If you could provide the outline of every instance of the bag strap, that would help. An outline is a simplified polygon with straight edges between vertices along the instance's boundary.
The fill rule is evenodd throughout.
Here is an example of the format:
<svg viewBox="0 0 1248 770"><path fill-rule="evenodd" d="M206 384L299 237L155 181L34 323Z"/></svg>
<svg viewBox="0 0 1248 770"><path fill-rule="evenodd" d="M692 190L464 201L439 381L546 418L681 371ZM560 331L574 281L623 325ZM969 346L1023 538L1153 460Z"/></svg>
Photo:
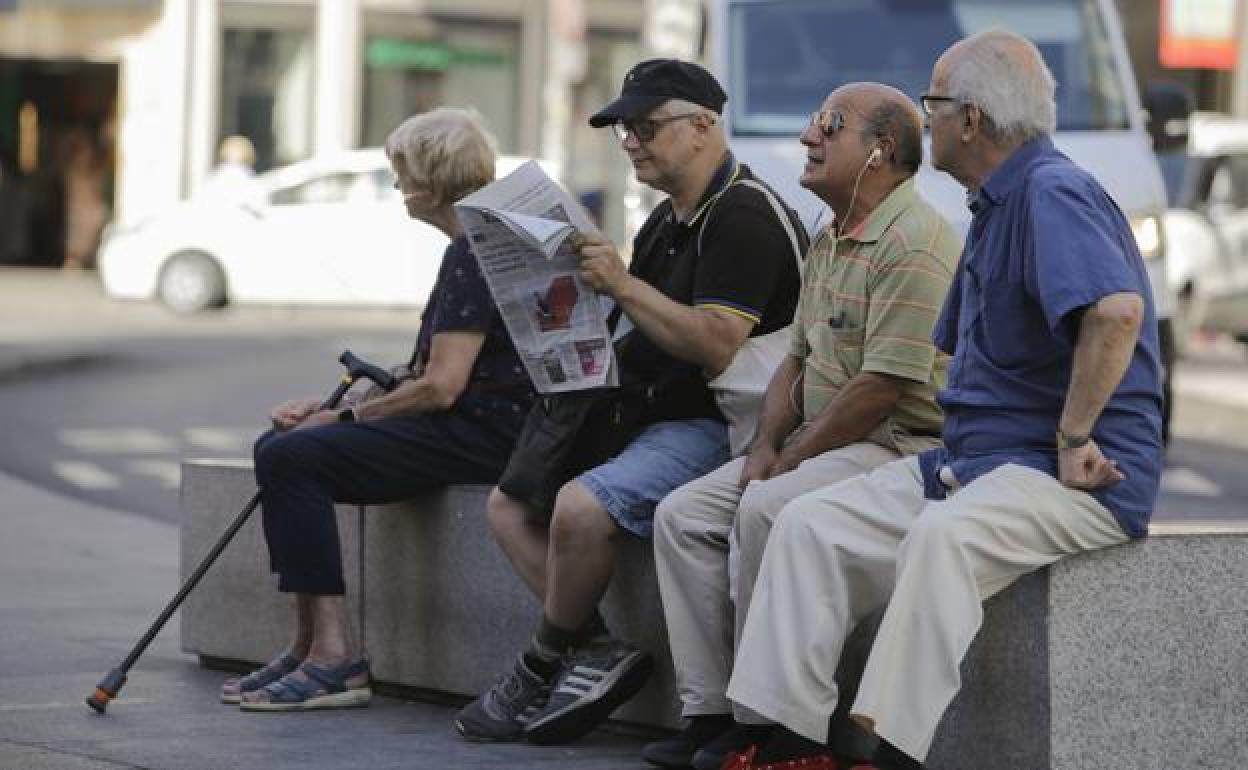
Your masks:
<svg viewBox="0 0 1248 770"><path fill-rule="evenodd" d="M759 191L769 203L789 239L794 256L799 277L803 272L804 262L799 238L791 220L789 213L769 187L755 179L743 179L733 182L733 185L743 185ZM703 236L707 224L713 211L713 204L717 203L725 188L712 203L712 208L706 211L698 234L697 253L700 260L701 257Z"/></svg>

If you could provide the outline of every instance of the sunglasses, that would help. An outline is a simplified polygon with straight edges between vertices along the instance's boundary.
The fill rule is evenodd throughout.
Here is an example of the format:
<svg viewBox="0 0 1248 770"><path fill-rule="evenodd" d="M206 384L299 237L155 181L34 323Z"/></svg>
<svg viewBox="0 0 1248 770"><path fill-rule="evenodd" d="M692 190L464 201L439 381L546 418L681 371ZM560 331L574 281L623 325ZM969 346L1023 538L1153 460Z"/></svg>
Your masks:
<svg viewBox="0 0 1248 770"><path fill-rule="evenodd" d="M687 113L662 118L631 121L623 121L612 124L612 128L617 138L621 143L632 137L642 144L652 141L663 126L677 120L696 117L699 113Z"/></svg>
<svg viewBox="0 0 1248 770"><path fill-rule="evenodd" d="M920 95L920 103L924 112L927 116L931 116L936 108L942 103L948 102L959 103L962 101L956 97L925 94Z"/></svg>
<svg viewBox="0 0 1248 770"><path fill-rule="evenodd" d="M810 118L810 125L818 128L825 137L831 137L846 125L846 119L843 113L837 110L828 108L811 113Z"/></svg>

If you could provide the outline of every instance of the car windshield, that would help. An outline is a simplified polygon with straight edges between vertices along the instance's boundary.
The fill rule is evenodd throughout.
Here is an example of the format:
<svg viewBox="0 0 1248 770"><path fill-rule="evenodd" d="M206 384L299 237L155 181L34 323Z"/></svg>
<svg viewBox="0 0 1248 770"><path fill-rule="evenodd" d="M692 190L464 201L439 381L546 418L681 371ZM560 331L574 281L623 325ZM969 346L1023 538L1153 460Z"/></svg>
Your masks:
<svg viewBox="0 0 1248 770"><path fill-rule="evenodd" d="M895 86L916 100L928 87L931 67L942 52L957 38L995 27L1021 30L1036 43L1057 80L1058 126L1059 130L1102 130L1128 127L1122 80L1116 71L1111 46L1096 0L836 0L779 0L767 3L743 1L729 4L727 27L731 117L736 135L793 136L801 131L811 111L839 84L855 81L882 81Z"/></svg>

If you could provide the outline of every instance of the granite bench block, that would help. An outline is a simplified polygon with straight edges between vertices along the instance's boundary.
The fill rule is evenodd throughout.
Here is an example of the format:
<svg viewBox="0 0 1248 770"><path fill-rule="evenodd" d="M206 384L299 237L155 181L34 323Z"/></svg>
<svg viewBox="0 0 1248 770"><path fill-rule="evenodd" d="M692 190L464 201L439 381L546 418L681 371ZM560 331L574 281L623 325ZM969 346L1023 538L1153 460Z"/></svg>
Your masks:
<svg viewBox="0 0 1248 770"><path fill-rule="evenodd" d="M1176 766L1237 770L1248 766L1248 730L1241 729L1248 713L1248 531L1232 530L1165 536L1071 559L1026 577L985 603L984 624L962 667L963 685L939 728L928 764L931 770L1160 769ZM363 607L365 638L377 681L470 697L487 687L530 638L539 609L489 534L484 514L486 486L458 486L369 511L364 520L364 580L359 580L359 509L340 506L339 522L352 607ZM183 649L203 657L264 662L286 643L292 608L274 589L257 513L187 601L181 616ZM659 670L642 694L614 714L617 719L664 727L678 725L678 708L650 544L625 537L617 573L602 609L612 630L655 654ZM254 491L250 468L201 462L183 466L183 574L187 574ZM868 622L848 647L840 675L847 706L873 630ZM863 736L842 725L837 738L863 744Z"/></svg>
<svg viewBox="0 0 1248 770"><path fill-rule="evenodd" d="M488 687L528 644L541 608L511 569L509 561L489 533L484 513L488 486L457 486L379 509L366 518L366 637L378 679L473 696ZM613 632L656 654L657 672L644 691L616 712L615 719L673 726L678 723L671 667L650 543L627 537L620 545L619 566L601 610Z"/></svg>
<svg viewBox="0 0 1248 770"><path fill-rule="evenodd" d="M370 508L364 518L365 566L363 584L359 579L359 517L357 506L337 507L349 598L354 612L362 608L364 635L375 679L381 682L472 697L488 687L526 645L539 617L539 605L512 571L505 555L491 537L485 517L486 485L462 485L426 494L401 504ZM267 661L286 645L293 618L291 602L276 591L276 578L270 574L258 510L187 601L181 614L182 649L202 657L255 662ZM657 671L642 693L616 712L615 719L660 726L677 727L680 720L650 543L627 537L620 545L620 564L601 610L613 632L654 653ZM183 464L182 572L185 578L255 491L251 466L198 461Z"/></svg>
<svg viewBox="0 0 1248 770"><path fill-rule="evenodd" d="M182 650L199 655L239 661L267 662L289 644L295 616L292 600L276 591L277 579L268 569L268 554L261 525L261 510L257 508L195 589L188 596L180 612ZM182 465L180 549L180 573L185 580L257 490L250 464L227 464L216 461L187 461ZM358 507L340 505L337 512L348 586L348 598L354 606L357 599L358 551L357 529Z"/></svg>

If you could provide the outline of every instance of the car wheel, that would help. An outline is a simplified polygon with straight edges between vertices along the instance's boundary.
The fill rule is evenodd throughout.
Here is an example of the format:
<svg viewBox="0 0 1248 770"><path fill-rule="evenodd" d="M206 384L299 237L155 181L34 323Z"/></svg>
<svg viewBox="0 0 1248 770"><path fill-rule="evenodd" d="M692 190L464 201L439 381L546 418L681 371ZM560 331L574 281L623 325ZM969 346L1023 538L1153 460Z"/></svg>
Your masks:
<svg viewBox="0 0 1248 770"><path fill-rule="evenodd" d="M158 288L159 299L176 313L193 313L224 305L226 301L226 285L224 275L218 263L209 255L196 252L188 252L175 255L169 259L161 271Z"/></svg>

